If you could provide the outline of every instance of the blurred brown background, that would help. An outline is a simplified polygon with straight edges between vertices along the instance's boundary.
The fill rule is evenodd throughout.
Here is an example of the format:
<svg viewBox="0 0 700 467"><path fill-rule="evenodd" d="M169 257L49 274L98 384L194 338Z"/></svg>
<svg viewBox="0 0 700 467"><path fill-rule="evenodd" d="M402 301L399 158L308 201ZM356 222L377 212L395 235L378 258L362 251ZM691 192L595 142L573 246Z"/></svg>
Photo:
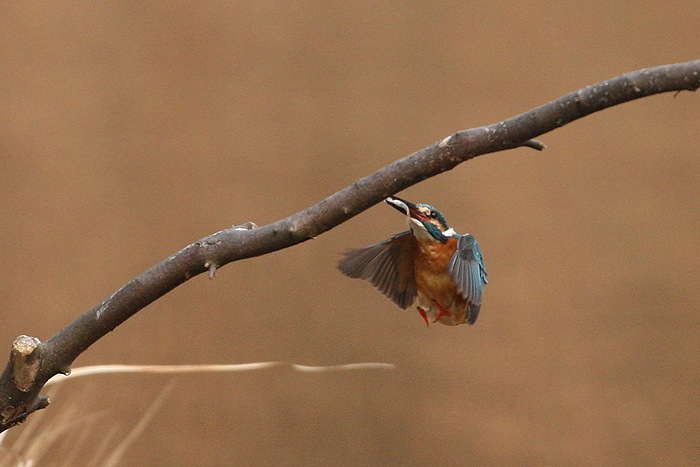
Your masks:
<svg viewBox="0 0 700 467"><path fill-rule="evenodd" d="M382 204L309 243L223 268L214 281L199 276L152 305L83 354L76 365L226 363L278 360L313 365L374 361L395 363L397 370L308 375L285 369L230 375L180 376L170 399L124 457L123 465L322 464L368 465L565 464L696 464L700 458L700 259L700 95L688 93L652 97L599 113L540 138L549 146L544 153L523 149L481 157L402 193L407 199L437 205L457 231L474 233L482 245L490 275L481 317L475 327L424 326L416 311L402 311L366 283L345 278L334 270L339 251L372 243L404 229L402 217ZM294 213L392 161L460 129L491 123L527 110L576 89L634 69L699 58L700 9L691 1L659 6L658 2L586 2L574 8L555 2L390 3L386 2L197 2L5 3L0 31L0 237L4 247L0 255L0 342L7 352L17 334L46 338L148 267L200 237L245 220L264 224ZM87 462L111 429L121 440L171 378L160 376L109 376L63 384L50 408L13 432L12 436L68 411L101 416L88 437L55 446L52 460L66 459L71 442L80 450L75 463Z"/></svg>

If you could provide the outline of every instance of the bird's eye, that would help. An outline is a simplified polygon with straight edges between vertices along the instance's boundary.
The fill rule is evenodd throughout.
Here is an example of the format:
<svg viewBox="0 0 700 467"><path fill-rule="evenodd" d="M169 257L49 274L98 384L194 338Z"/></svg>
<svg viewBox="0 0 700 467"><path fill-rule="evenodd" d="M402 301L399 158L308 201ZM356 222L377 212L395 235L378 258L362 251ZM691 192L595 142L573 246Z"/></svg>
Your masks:
<svg viewBox="0 0 700 467"><path fill-rule="evenodd" d="M437 216L437 214L435 210L431 210L429 214L430 217L432 218L436 218Z"/></svg>

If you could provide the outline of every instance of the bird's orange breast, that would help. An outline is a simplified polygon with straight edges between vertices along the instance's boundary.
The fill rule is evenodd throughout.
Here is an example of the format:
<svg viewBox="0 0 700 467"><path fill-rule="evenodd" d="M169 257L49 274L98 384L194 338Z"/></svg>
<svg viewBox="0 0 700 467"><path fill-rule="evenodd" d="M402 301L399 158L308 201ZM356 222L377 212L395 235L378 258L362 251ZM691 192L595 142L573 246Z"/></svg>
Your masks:
<svg viewBox="0 0 700 467"><path fill-rule="evenodd" d="M452 278L447 269L447 265L456 250L457 239L450 237L446 243L442 243L434 241L419 241L418 250L416 254L414 268L417 289L429 298L437 301L446 307L450 307L454 301L457 294L456 287Z"/></svg>

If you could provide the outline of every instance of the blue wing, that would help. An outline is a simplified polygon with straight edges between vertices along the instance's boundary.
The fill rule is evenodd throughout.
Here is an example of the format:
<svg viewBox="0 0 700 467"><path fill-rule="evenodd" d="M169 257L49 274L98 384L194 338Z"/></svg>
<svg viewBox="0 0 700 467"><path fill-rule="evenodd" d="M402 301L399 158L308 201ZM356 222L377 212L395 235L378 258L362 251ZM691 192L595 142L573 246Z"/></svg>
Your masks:
<svg viewBox="0 0 700 467"><path fill-rule="evenodd" d="M404 310L414 302L417 293L413 267L416 242L410 231L406 231L396 235L389 239L364 248L346 251L337 268L344 274L352 278L366 279Z"/></svg>
<svg viewBox="0 0 700 467"><path fill-rule="evenodd" d="M478 316L480 309L484 287L487 282L487 274L482 255L481 250L475 238L470 233L459 237L457 244L457 250L448 263L448 269L456 285L458 291L467 302L467 322L473 325Z"/></svg>

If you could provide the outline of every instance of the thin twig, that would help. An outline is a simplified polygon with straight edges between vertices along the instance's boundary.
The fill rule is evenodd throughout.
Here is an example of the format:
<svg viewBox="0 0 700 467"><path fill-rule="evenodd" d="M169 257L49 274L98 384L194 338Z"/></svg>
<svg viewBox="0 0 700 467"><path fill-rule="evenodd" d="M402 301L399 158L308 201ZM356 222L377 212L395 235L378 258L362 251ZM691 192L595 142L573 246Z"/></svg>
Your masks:
<svg viewBox="0 0 700 467"><path fill-rule="evenodd" d="M287 366L297 371L314 373L361 370L394 369L395 364L376 362L367 362L322 366L311 366L275 361L260 362L237 364L207 364L175 365L121 365L117 364L80 367L73 369L67 378L53 379L47 382L45 387L54 384L73 380L80 377L104 374L144 373L149 374L218 373L240 372L260 370Z"/></svg>

